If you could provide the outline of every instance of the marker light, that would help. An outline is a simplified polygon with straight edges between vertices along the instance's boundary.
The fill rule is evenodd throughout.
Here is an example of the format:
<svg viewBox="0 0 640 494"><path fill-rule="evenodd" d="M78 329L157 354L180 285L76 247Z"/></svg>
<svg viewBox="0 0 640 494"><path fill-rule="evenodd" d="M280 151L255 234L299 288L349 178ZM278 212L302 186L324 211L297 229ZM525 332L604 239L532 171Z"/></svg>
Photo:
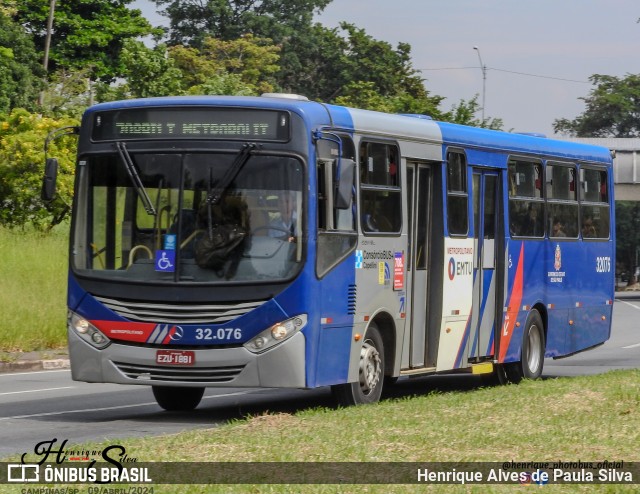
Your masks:
<svg viewBox="0 0 640 494"><path fill-rule="evenodd" d="M71 311L68 311L68 325L69 329L76 333L80 338L94 347L100 349L106 348L110 343L110 339L106 336L86 319Z"/></svg>
<svg viewBox="0 0 640 494"><path fill-rule="evenodd" d="M261 353L286 340L305 327L307 323L307 314L302 314L281 322L277 323L263 331L243 345L246 349L254 353Z"/></svg>
<svg viewBox="0 0 640 494"><path fill-rule="evenodd" d="M105 342L105 338L103 334L101 333L96 332L91 335L91 338L93 342L99 345Z"/></svg>

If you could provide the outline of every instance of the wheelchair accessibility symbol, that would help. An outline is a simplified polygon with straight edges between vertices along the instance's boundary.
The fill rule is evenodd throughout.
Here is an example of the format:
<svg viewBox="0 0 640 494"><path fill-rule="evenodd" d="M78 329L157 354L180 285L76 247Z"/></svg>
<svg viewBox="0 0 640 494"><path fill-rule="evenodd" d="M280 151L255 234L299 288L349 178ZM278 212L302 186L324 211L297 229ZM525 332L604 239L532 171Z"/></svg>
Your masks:
<svg viewBox="0 0 640 494"><path fill-rule="evenodd" d="M175 272L175 250L157 250L155 253L155 270L161 272Z"/></svg>

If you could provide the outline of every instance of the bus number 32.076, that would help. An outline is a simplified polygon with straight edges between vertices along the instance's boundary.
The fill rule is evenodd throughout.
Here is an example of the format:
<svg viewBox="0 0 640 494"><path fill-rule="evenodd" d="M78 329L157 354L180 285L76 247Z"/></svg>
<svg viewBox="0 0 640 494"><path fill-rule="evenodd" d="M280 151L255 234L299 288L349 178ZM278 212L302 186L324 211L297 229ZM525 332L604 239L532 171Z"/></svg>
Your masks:
<svg viewBox="0 0 640 494"><path fill-rule="evenodd" d="M242 332L240 328L219 328L215 331L210 328L197 328L195 332L196 333L195 338L198 340L240 340L242 337Z"/></svg>

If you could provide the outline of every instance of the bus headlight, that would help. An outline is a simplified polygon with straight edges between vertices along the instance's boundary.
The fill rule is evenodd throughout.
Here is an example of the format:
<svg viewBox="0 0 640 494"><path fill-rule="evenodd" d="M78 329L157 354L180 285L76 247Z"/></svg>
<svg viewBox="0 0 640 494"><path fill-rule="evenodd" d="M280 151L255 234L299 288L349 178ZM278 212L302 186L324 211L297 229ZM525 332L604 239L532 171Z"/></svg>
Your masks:
<svg viewBox="0 0 640 494"><path fill-rule="evenodd" d="M94 326L86 319L73 312L69 311L68 316L68 327L72 330L82 339L94 347L100 349L107 347L111 343L108 337Z"/></svg>
<svg viewBox="0 0 640 494"><path fill-rule="evenodd" d="M249 341L243 345L246 349L254 353L261 353L286 340L305 327L307 323L307 314L302 314L281 322L277 323L260 333Z"/></svg>

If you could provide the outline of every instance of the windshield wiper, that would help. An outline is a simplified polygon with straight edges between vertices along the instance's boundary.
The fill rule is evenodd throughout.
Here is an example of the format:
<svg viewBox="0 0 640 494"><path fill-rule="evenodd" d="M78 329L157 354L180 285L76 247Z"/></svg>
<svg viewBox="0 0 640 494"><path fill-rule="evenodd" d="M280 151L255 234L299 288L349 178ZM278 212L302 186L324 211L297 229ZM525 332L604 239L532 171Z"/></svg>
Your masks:
<svg viewBox="0 0 640 494"><path fill-rule="evenodd" d="M125 167L138 195L141 200L148 215L156 216L157 214L156 210L140 178L134 163L124 143L122 142L116 142L116 147Z"/></svg>
<svg viewBox="0 0 640 494"><path fill-rule="evenodd" d="M249 159L253 150L256 148L256 144L252 143L248 143L243 145L243 146L226 172L216 185L216 186L209 191L206 200L209 205L216 205L221 199L229 185L235 178L243 166Z"/></svg>

